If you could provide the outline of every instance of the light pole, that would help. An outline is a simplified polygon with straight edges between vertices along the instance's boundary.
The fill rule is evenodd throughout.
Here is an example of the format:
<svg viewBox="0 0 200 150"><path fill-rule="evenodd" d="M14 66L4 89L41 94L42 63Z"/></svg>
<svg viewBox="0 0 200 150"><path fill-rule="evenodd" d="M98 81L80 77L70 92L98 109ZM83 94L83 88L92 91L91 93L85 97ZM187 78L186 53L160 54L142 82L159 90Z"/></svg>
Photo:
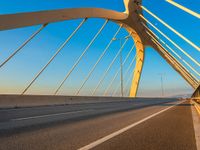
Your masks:
<svg viewBox="0 0 200 150"><path fill-rule="evenodd" d="M164 97L164 92L163 79L163 75L166 75L164 73L160 73L157 75L160 75L161 79L161 96Z"/></svg>
<svg viewBox="0 0 200 150"><path fill-rule="evenodd" d="M123 64L122 60L123 62L122 55L122 40L127 39L131 36L129 34L128 36L121 38L114 38L111 40L115 41L119 40L120 42L120 74L121 88L121 95L123 98L124 93L123 95Z"/></svg>

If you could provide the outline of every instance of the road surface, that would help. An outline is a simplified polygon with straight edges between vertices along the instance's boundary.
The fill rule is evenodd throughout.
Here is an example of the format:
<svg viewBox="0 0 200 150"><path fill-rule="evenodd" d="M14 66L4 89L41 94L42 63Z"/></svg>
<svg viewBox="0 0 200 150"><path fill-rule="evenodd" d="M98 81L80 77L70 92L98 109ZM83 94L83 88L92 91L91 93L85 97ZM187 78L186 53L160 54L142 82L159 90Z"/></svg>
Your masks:
<svg viewBox="0 0 200 150"><path fill-rule="evenodd" d="M0 110L0 150L34 150L62 150L85 149L114 150L118 149L131 150L143 150L147 149L158 150L196 150L195 138L190 104L186 101L179 101L175 99L158 99L152 100L146 99L142 100L100 103L80 104L57 106L51 106L27 108L9 109L4 109Z"/></svg>

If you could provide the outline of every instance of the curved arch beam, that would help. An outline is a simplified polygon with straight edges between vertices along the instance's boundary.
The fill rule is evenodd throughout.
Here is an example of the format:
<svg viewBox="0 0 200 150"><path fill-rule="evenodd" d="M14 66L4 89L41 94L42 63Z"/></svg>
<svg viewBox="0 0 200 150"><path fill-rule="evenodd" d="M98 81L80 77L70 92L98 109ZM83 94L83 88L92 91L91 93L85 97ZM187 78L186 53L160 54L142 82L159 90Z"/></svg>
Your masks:
<svg viewBox="0 0 200 150"><path fill-rule="evenodd" d="M37 12L21 13L4 15L0 15L0 22L1 22L0 26L0 30L5 30L23 27L36 25L49 23L54 22L64 21L65 20L69 20L81 18L103 18L111 20L125 20L128 16L126 13L110 10L98 8L75 8L71 9L62 9L58 10L42 11Z"/></svg>
<svg viewBox="0 0 200 150"><path fill-rule="evenodd" d="M64 9L58 10L44 11L36 12L24 13L12 14L4 15L0 15L0 22L2 22L0 25L0 30L5 30L23 27L49 23L75 19L82 18L99 18L108 19L117 23L122 24L125 29L130 33L135 42L136 48L137 59L136 62L136 70L133 76L132 87L131 85L130 94L131 97L135 97L137 92L140 76L142 70L144 55L144 50L143 46L144 44L135 29L140 27L134 20L132 17L136 16L136 14L131 16L130 18L129 13L131 13L134 8L131 4L132 4L133 0L124 0L124 2L126 10L125 12L119 12L111 10L104 9L98 8L82 8Z"/></svg>
<svg viewBox="0 0 200 150"><path fill-rule="evenodd" d="M130 33L131 33L132 38L134 39L136 50L136 63L135 68L133 74L132 81L129 94L129 97L136 97L139 85L139 83L143 67L144 57L144 42L143 44L142 40L139 35L134 29L134 28L127 25L122 26Z"/></svg>
<svg viewBox="0 0 200 150"><path fill-rule="evenodd" d="M151 37L145 32L146 28L141 25L141 22L146 23L145 21L141 20L138 14L142 12L140 5L143 0L124 0L125 8L126 8L125 12L119 12L111 10L104 9L98 8L80 8L66 9L34 12L3 15L0 15L0 30L5 30L35 25L61 21L82 18L102 18L111 20L120 24L123 24L126 29L132 36L135 41L136 47L137 58L136 65L136 70L134 73L130 93L130 97L135 97L137 92L139 82L143 64L144 58L144 47L149 46L153 47L182 77L185 77L186 81L195 87L198 85L192 81L195 81L188 71L186 71L180 63L173 64L177 62L170 57L170 60L154 42L153 44ZM191 78L187 80L186 77Z"/></svg>

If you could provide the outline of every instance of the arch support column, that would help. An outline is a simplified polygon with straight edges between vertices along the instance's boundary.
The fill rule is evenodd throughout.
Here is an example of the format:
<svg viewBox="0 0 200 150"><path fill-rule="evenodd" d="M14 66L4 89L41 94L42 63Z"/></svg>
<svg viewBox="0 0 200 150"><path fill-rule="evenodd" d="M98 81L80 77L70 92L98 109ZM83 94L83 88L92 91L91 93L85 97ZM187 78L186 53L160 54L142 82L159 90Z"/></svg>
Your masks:
<svg viewBox="0 0 200 150"><path fill-rule="evenodd" d="M136 47L136 62L135 69L133 71L133 76L131 85L130 90L129 97L136 97L139 85L139 83L142 71L144 59L144 46L142 42L141 41L140 37L137 34L134 38Z"/></svg>

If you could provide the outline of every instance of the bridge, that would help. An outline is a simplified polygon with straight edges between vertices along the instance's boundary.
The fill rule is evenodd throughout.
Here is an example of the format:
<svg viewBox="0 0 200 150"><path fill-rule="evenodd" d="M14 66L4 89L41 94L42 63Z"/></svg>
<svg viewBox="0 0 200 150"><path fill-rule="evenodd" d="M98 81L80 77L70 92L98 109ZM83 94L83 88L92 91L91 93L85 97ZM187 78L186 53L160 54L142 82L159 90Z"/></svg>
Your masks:
<svg viewBox="0 0 200 150"><path fill-rule="evenodd" d="M200 82L199 57L200 47L172 25L144 4L145 0L124 0L124 12L109 9L92 7L71 8L26 12L0 15L0 35L13 34L14 39L3 37L2 45L6 42L14 50L3 53L0 63L1 92L0 99L0 149L78 149L82 150L93 149L194 149L200 149ZM194 90L187 99L165 96L163 86L163 73L157 74L161 76L161 97L153 98L145 98L138 96L139 84L142 76L144 63L146 58L144 50L149 47L153 48L184 80ZM200 15L188 7L174 0L167 0L162 3L167 3L169 7L173 8L199 22ZM174 36L180 40L173 40ZM63 41L60 37L65 37Z"/></svg>

